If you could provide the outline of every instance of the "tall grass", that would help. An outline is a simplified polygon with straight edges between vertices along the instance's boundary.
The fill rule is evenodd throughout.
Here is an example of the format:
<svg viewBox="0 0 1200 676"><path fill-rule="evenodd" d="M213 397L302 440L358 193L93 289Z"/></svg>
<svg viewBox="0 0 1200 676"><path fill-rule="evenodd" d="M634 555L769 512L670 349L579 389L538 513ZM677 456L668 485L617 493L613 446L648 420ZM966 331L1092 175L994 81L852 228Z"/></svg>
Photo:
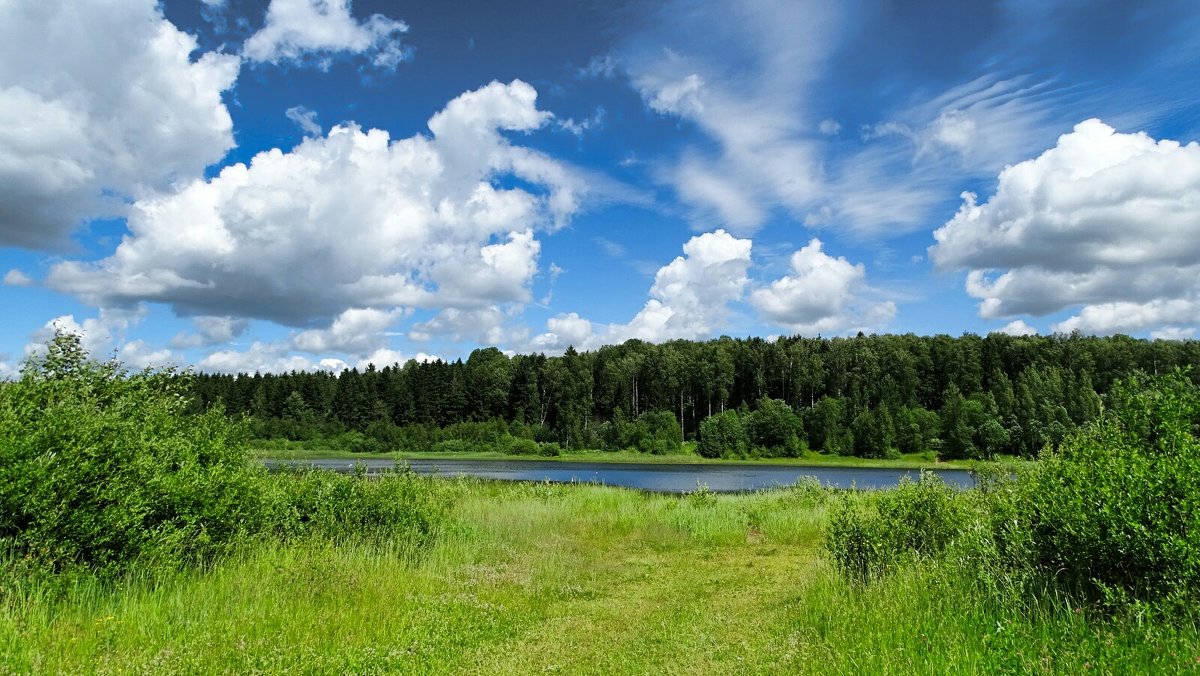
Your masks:
<svg viewBox="0 0 1200 676"><path fill-rule="evenodd" d="M313 537L259 541L216 563L211 569L131 578L123 586L84 580L64 596L10 595L0 606L0 662L13 671L203 673L213 672L586 673L968 673L1085 671L1085 665L1109 673L1178 673L1195 667L1200 651L1200 632L1190 625L1154 619L1107 618L1052 596L1026 606L998 603L967 580L928 565L904 566L866 586L845 578L826 560L819 543L841 496L806 484L791 489L743 495L660 496L589 485L503 484L469 480L444 481L452 505L437 538L418 551L386 538L369 541ZM846 498L866 507L876 497L855 493Z"/></svg>

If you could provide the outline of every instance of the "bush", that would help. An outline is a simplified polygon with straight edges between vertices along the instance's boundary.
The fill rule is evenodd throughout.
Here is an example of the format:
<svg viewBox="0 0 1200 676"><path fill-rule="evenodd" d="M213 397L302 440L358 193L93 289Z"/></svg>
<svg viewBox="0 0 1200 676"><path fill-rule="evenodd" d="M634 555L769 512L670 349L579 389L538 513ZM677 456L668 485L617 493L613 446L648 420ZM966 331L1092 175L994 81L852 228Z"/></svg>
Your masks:
<svg viewBox="0 0 1200 676"><path fill-rule="evenodd" d="M698 454L706 458L729 457L741 457L746 454L748 447L748 438L737 410L731 409L709 417L702 421L699 428L700 438L697 448Z"/></svg>
<svg viewBox="0 0 1200 676"><path fill-rule="evenodd" d="M0 547L20 557L32 557L55 570L78 565L114 573L134 565L202 563L223 552L262 523L260 487L265 471L250 462L244 447L246 427L230 420L218 406L200 415L187 415L189 379L169 371L129 373L116 364L89 361L77 335L61 332L50 342L45 358L29 361L18 381L0 385Z"/></svg>
<svg viewBox="0 0 1200 676"><path fill-rule="evenodd" d="M274 474L264 486L265 532L281 539L319 537L339 542L348 540L371 541L399 538L413 546L420 546L433 537L448 511L449 504L445 492L441 491L433 478L419 476L410 471L383 472L369 481L359 476L312 469L290 469Z"/></svg>
<svg viewBox="0 0 1200 676"><path fill-rule="evenodd" d="M968 527L970 514L962 497L931 473L923 472L916 483L904 477L898 488L874 495L874 511L862 509L849 498L844 499L832 516L826 540L826 549L837 568L850 578L865 582L895 568L899 563L915 558L935 559L943 553L951 542Z"/></svg>
<svg viewBox="0 0 1200 676"><path fill-rule="evenodd" d="M825 546L836 567L851 578L866 581L915 556L951 565L955 579L971 580L1007 599L1015 589L1027 598L1047 592L1111 612L1158 613L1195 617L1200 599L1200 391L1182 372L1160 377L1136 376L1115 386L1101 415L1063 440L1057 452L1046 449L1036 464L1013 478L1007 469L977 473L977 489L958 494L929 477L870 498L876 509L862 509L848 499L833 514Z"/></svg>
<svg viewBox="0 0 1200 676"><path fill-rule="evenodd" d="M638 417L636 437L633 444L639 451L658 455L675 454L680 452L683 440L680 426L673 413L665 411L654 411L644 413Z"/></svg>
<svg viewBox="0 0 1200 676"><path fill-rule="evenodd" d="M541 453L541 445L532 439L520 437L513 437L506 442L505 453L515 455L536 455Z"/></svg>
<svg viewBox="0 0 1200 676"><path fill-rule="evenodd" d="M1120 384L1109 394L1108 408L1099 419L1065 439L1057 452L1045 452L1027 479L1029 486L1024 492L1033 542L1035 567L1089 600L1120 606L1128 602L1179 608L1200 604L1200 439L1196 438L1200 415L1200 393L1183 373L1160 377L1136 376Z"/></svg>
<svg viewBox="0 0 1200 676"><path fill-rule="evenodd" d="M745 425L750 444L762 455L770 456L799 456L803 449L799 441L799 435L801 431L801 420L784 401L764 397L758 401L756 408L749 416Z"/></svg>

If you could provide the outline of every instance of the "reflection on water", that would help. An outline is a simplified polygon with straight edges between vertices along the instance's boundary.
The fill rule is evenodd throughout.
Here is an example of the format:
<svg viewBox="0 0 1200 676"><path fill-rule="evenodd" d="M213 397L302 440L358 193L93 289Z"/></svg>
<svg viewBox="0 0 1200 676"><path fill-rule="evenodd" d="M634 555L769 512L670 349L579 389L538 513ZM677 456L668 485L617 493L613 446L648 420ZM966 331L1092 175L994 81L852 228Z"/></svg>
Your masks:
<svg viewBox="0 0 1200 676"><path fill-rule="evenodd" d="M692 464L617 464L578 462L436 459L407 460L408 466L418 473L473 477L502 480L592 483L657 492L677 493L694 491L700 483L717 492L740 492L766 489L794 484L801 477L814 476L821 484L837 488L856 488L869 489L895 487L904 475L916 480L919 472L912 470L749 464L696 465ZM299 464L340 471L351 471L356 463L364 466L368 472L392 468L396 464L391 460L374 458L359 460L308 460ZM947 485L966 489L975 483L966 470L933 470ZM279 461L266 460L268 467L284 464Z"/></svg>

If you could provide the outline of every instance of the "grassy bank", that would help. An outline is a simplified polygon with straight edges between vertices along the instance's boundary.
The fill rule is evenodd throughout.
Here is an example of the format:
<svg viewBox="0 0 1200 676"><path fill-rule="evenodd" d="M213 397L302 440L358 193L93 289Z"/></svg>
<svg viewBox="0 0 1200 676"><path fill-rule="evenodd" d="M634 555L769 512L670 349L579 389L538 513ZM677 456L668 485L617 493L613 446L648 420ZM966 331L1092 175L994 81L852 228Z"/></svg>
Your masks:
<svg viewBox="0 0 1200 676"><path fill-rule="evenodd" d="M605 487L488 483L462 479L451 484L453 510L435 543L427 550L313 540L252 545L212 568L107 586L84 579L52 598L36 582L7 580L0 596L0 672L76 673L248 671L470 673L956 673L1100 671L1113 673L1184 672L1200 666L1200 632L1195 628L1092 618L1062 604L1027 607L983 603L966 585L949 585L917 566L866 587L846 581L828 566L820 545L834 499L829 493L804 487L750 495L655 496Z"/></svg>
<svg viewBox="0 0 1200 676"><path fill-rule="evenodd" d="M413 453L409 452L361 453L330 449L296 449L256 448L253 452L257 457L291 460L332 459L362 459L366 458L440 460L495 460L618 463L735 465L740 464L762 464L821 467L847 467L913 469L972 469L974 461L960 460L941 461L929 459L925 454L908 454L895 459L869 458L812 453L795 458L730 459L720 458L706 458L690 452L676 454L656 455L630 451L565 451L556 456L516 455L488 451L478 452L443 452ZM1026 461L1004 457L999 462L1018 464Z"/></svg>

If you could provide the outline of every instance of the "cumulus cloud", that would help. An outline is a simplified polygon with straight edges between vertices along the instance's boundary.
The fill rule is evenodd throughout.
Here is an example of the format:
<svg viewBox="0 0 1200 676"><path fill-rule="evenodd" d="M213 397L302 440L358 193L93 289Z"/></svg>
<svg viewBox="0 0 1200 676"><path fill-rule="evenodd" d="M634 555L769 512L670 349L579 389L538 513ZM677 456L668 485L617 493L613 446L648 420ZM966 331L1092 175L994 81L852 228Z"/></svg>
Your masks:
<svg viewBox="0 0 1200 676"><path fill-rule="evenodd" d="M345 311L326 329L314 329L301 332L293 337L292 343L296 349L312 353L333 352L342 352L354 354L364 354L381 348L386 339L383 333L402 314L400 310L384 311L368 308L350 308Z"/></svg>
<svg viewBox="0 0 1200 676"><path fill-rule="evenodd" d="M814 239L791 256L791 273L752 293L749 302L758 309L765 320L800 334L836 333L873 328L890 321L897 311L892 301L873 301L864 293L866 272L863 264L853 264L843 257L834 258L823 252L821 240Z"/></svg>
<svg viewBox="0 0 1200 676"><path fill-rule="evenodd" d="M126 201L201 175L205 167L221 159L234 144L231 119L221 97L235 82L241 61L235 56L209 52L192 59L198 42L165 20L155 0L136 0L129 2L26 2L6 5L0 27L0 244L45 249L64 247L72 230L88 218L123 215Z"/></svg>
<svg viewBox="0 0 1200 676"><path fill-rule="evenodd" d="M338 370L341 368L323 368L323 364L306 356L288 353L285 348L277 344L256 341L247 349L243 351L231 349L214 351L195 364L196 369L203 372L232 373L283 373L294 371Z"/></svg>
<svg viewBox="0 0 1200 676"><path fill-rule="evenodd" d="M13 267L6 273L3 279L3 284L8 286L23 287L29 287L34 285L34 280L22 271Z"/></svg>
<svg viewBox="0 0 1200 676"><path fill-rule="evenodd" d="M191 319L197 330L195 333L181 332L172 339L170 346L181 349L201 347L230 342L243 334L249 325L249 320L228 316L198 316Z"/></svg>
<svg viewBox="0 0 1200 676"><path fill-rule="evenodd" d="M998 330L998 332L1012 336L1020 336L1037 335L1037 329L1027 323L1023 320L1018 319L1007 324Z"/></svg>
<svg viewBox="0 0 1200 676"><path fill-rule="evenodd" d="M288 341L266 342L256 341L244 350L228 349L215 351L202 359L196 364L197 370L205 372L228 373L284 373L292 371L325 371L337 373L351 367L363 370L373 363L378 369L398 363L402 365L413 359L423 362L437 360L437 356L420 352L410 355L385 347L379 347L361 357L350 357L350 362L340 357L299 354Z"/></svg>
<svg viewBox="0 0 1200 676"><path fill-rule="evenodd" d="M392 140L385 131L338 125L324 137L306 139L288 153L276 149L258 154L248 165L232 164L211 180L190 182L173 195L138 201L127 220L130 232L111 257L95 262L63 262L50 269L47 284L99 306L110 307L145 300L170 304L178 314L262 318L305 329L327 325L350 308L371 308L385 312L397 307L467 310L528 301L540 249L534 230L559 228L576 212L584 187L572 170L539 153L510 143L500 131L531 131L544 125L551 116L536 108L536 90L521 81L495 83L459 96L428 121L432 135ZM520 178L520 187L497 187L503 177Z"/></svg>
<svg viewBox="0 0 1200 676"><path fill-rule="evenodd" d="M724 325L730 313L729 304L741 298L748 281L747 271L751 263L752 240L737 238L722 230L692 237L683 247L684 254L658 270L649 293L650 298L629 323L608 325L603 333L593 331L591 322L574 313L556 316L547 322L548 331L534 338L531 344L537 350L560 351L571 345L588 349L602 343L617 343L632 338L653 342L675 339L693 339L710 336Z"/></svg>
<svg viewBox="0 0 1200 676"><path fill-rule="evenodd" d="M1079 313L1053 326L1056 331L1079 330L1092 333L1133 332L1194 323L1200 300L1200 144L1153 139L1143 133L1121 134L1094 118L1081 123L1038 157L1002 170L996 192L985 204L968 192L957 215L934 233L936 244L929 248L931 260L941 269L968 269L966 292L981 300L979 312L984 318L1045 314L1082 306Z"/></svg>
<svg viewBox="0 0 1200 676"><path fill-rule="evenodd" d="M410 29L407 24L376 13L362 22L352 16L350 0L271 0L263 28L246 40L243 47L243 56L253 62L286 63L303 63L308 59L323 69L327 69L336 53L366 54L376 66L391 69L411 57L411 50L400 42L400 37Z"/></svg>
<svg viewBox="0 0 1200 676"><path fill-rule="evenodd" d="M439 337L455 342L470 341L484 345L501 345L523 340L527 334L526 330L520 327L511 327L508 323L509 316L495 305L469 309L446 308L430 320L414 324L409 333L411 339L421 341L429 341Z"/></svg>
<svg viewBox="0 0 1200 676"><path fill-rule="evenodd" d="M100 309L96 317L85 318L81 321L77 320L73 314L62 315L51 319L30 335L30 341L25 347L26 356L43 353L46 345L57 332L73 333L80 337L82 347L88 351L93 358L103 359L111 355L115 346L124 343L127 331L142 320L148 313L148 309L143 305L127 309ZM138 349L145 346L140 345L133 348L135 355Z"/></svg>

